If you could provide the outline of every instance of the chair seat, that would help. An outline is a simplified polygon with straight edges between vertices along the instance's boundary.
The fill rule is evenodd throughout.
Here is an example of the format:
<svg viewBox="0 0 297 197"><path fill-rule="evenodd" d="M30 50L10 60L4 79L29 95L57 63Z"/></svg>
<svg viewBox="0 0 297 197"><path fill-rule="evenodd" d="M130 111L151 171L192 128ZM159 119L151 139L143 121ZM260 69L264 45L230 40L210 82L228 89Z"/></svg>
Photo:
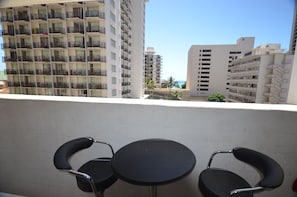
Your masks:
<svg viewBox="0 0 297 197"><path fill-rule="evenodd" d="M111 158L100 158L93 160L89 161L83 165L77 171L82 172L87 174L92 177L93 180L95 185L96 185L97 191L103 191L114 183L117 179L117 178L113 173L110 162ZM80 177L76 177L78 187L83 191L88 192L92 192L92 189L88 181Z"/></svg>
<svg viewBox="0 0 297 197"><path fill-rule="evenodd" d="M241 177L233 172L221 169L213 168L209 168L201 172L199 179L199 187L202 193L205 197L228 197L231 191L235 189L243 188L247 188L251 187L248 182L247 182ZM253 196L252 192L245 192L231 196L234 197L251 197Z"/></svg>

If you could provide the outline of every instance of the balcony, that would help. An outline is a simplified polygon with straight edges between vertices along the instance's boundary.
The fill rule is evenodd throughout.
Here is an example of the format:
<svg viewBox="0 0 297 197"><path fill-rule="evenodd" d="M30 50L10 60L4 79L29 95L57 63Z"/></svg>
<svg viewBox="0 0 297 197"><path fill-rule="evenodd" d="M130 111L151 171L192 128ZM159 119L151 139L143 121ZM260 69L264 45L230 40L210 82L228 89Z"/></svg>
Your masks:
<svg viewBox="0 0 297 197"><path fill-rule="evenodd" d="M68 75L68 71L66 70L53 70L53 75Z"/></svg>
<svg viewBox="0 0 297 197"><path fill-rule="evenodd" d="M70 70L70 75L74 75L75 77L75 75L79 76L83 76L86 75L86 70Z"/></svg>
<svg viewBox="0 0 297 197"><path fill-rule="evenodd" d="M67 62L67 58L62 56L52 56L52 61L59 62Z"/></svg>
<svg viewBox="0 0 297 197"><path fill-rule="evenodd" d="M68 27L67 30L68 33L79 33L84 34L84 28L83 27L79 28L72 27Z"/></svg>
<svg viewBox="0 0 297 197"><path fill-rule="evenodd" d="M256 149L266 153L278 161L284 169L285 177L283 184L280 188L258 195L264 197L286 197L295 195L290 188L296 176L296 133L297 105L274 105L219 103L151 100L90 98L14 95L0 95L0 107L4 114L0 119L1 128L0 148L1 165L0 178L2 192L13 193L26 196L70 196L74 197L93 196L77 189L74 177L55 169L53 165L53 155L57 148L67 140L82 136L90 136L111 143L116 151L125 145L136 140L148 138L163 138L175 140L189 147L195 154L197 161L194 171L186 177L176 182L163 185L158 187L158 197L195 197L202 196L199 192L197 185L198 175L206 167L209 156L216 149L227 149L237 146L243 146ZM150 197L150 187L133 185L119 180L105 192L106 197L132 196L130 197ZM218 157L214 164L238 171L238 166ZM251 182L255 183L258 178L254 171L245 166L248 172L241 172L242 176L248 177ZM100 154L94 148L93 151L81 153L83 158L93 158ZM73 158L72 163L77 166L80 164L78 158Z"/></svg>
<svg viewBox="0 0 297 197"><path fill-rule="evenodd" d="M93 47L106 48L106 43L104 42L97 41L99 42L92 41L94 42L87 42L87 47Z"/></svg>
<svg viewBox="0 0 297 197"><path fill-rule="evenodd" d="M13 17L11 16L2 16L0 19L1 22L13 22Z"/></svg>
<svg viewBox="0 0 297 197"><path fill-rule="evenodd" d="M42 88L52 88L52 83L50 82L37 82L37 87Z"/></svg>
<svg viewBox="0 0 297 197"><path fill-rule="evenodd" d="M104 56L88 56L88 61L93 62L106 62L106 57Z"/></svg>
<svg viewBox="0 0 297 197"><path fill-rule="evenodd" d="M106 76L107 75L107 71L105 70L88 70L88 75L91 76Z"/></svg>
<svg viewBox="0 0 297 197"><path fill-rule="evenodd" d="M85 56L70 56L69 59L70 62L85 62L86 60Z"/></svg>
<svg viewBox="0 0 297 197"><path fill-rule="evenodd" d="M97 84L99 83L89 83L89 89L107 89L107 84L101 83Z"/></svg>
<svg viewBox="0 0 297 197"><path fill-rule="evenodd" d="M42 43L34 42L33 44L33 48L49 48L49 44L47 43Z"/></svg>
<svg viewBox="0 0 297 197"><path fill-rule="evenodd" d="M56 83L54 83L54 88L69 88L69 84L68 83L58 82Z"/></svg>
<svg viewBox="0 0 297 197"><path fill-rule="evenodd" d="M65 34L65 29L63 28L49 28L49 32L52 33L61 34Z"/></svg>
<svg viewBox="0 0 297 197"><path fill-rule="evenodd" d="M46 70L41 69L36 69L35 71L37 76L38 75L51 75L51 70L50 69Z"/></svg>
<svg viewBox="0 0 297 197"><path fill-rule="evenodd" d="M50 44L52 48L66 48L66 43L62 42L51 42Z"/></svg>
<svg viewBox="0 0 297 197"><path fill-rule="evenodd" d="M105 28L104 27L96 26L88 26L86 29L87 32L98 32L104 34L105 34Z"/></svg>
<svg viewBox="0 0 297 197"><path fill-rule="evenodd" d="M30 43L17 43L17 48L26 48L31 49L32 48L32 44Z"/></svg>
<svg viewBox="0 0 297 197"><path fill-rule="evenodd" d="M31 14L31 20L47 20L47 18L46 14Z"/></svg>
<svg viewBox="0 0 297 197"><path fill-rule="evenodd" d="M19 35L31 35L31 31L28 29L16 29L16 34Z"/></svg>
<svg viewBox="0 0 297 197"><path fill-rule="evenodd" d="M9 36L14 36L15 35L14 30L2 30L1 34L3 35L1 36L11 35Z"/></svg>
<svg viewBox="0 0 297 197"><path fill-rule="evenodd" d="M35 61L40 62L50 62L50 57L48 56L35 56L34 59Z"/></svg>
<svg viewBox="0 0 297 197"><path fill-rule="evenodd" d="M65 15L64 14L59 12L54 12L56 13L49 13L48 15L48 19L65 19Z"/></svg>
<svg viewBox="0 0 297 197"><path fill-rule="evenodd" d="M66 15L67 18L78 18L83 19L83 14L80 12L67 12Z"/></svg>
<svg viewBox="0 0 297 197"><path fill-rule="evenodd" d="M98 10L92 10L94 11L89 11L85 12L85 16L88 17L98 17L102 19L105 19L105 13Z"/></svg>
<svg viewBox="0 0 297 197"><path fill-rule="evenodd" d="M27 61L32 62L33 60L34 59L30 56L18 56L18 61Z"/></svg>
<svg viewBox="0 0 297 197"><path fill-rule="evenodd" d="M84 48L85 46L83 42L68 42L68 47L72 47L76 48L80 47L78 48Z"/></svg>
<svg viewBox="0 0 297 197"><path fill-rule="evenodd" d="M21 14L19 15L15 15L14 18L15 21L29 21L29 15L25 14Z"/></svg>
<svg viewBox="0 0 297 197"><path fill-rule="evenodd" d="M86 89L87 87L88 86L84 83L71 83L71 88L74 89Z"/></svg>

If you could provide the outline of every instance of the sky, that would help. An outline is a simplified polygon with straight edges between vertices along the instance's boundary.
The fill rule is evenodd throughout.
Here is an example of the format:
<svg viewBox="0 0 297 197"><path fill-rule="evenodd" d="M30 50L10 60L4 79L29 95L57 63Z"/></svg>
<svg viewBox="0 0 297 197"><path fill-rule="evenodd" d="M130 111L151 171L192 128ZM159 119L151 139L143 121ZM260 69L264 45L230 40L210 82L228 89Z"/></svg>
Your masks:
<svg viewBox="0 0 297 197"><path fill-rule="evenodd" d="M294 7L294 0L197 0L149 0L146 4L145 35L145 47L154 47L156 53L163 57L162 70L162 79L167 79L171 76L176 80L186 81L188 51L192 45L231 44L235 44L238 38L251 36L255 37L255 47L263 44L274 43L280 43L283 49L288 50L290 39L292 26ZM0 70L6 69L2 59L0 61ZM3 57L3 51L0 49L0 56ZM0 44L2 39L0 35Z"/></svg>
<svg viewBox="0 0 297 197"><path fill-rule="evenodd" d="M176 80L186 81L188 51L192 45L235 44L238 38L243 37L255 37L255 47L263 44L274 43L280 43L283 50L288 51L293 20L294 6L294 0L197 0L149 0L146 4L145 43L145 47L154 47L156 53L163 57L162 79L167 79L171 76Z"/></svg>

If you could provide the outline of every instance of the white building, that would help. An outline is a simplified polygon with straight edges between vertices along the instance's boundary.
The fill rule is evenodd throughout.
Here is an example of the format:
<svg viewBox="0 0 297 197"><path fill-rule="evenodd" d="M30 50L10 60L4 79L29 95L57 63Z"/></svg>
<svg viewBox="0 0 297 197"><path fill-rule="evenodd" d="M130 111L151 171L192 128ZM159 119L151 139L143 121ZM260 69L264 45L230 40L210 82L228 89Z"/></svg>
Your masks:
<svg viewBox="0 0 297 197"><path fill-rule="evenodd" d="M187 85L187 89L190 89L190 96L208 96L213 93L220 93L226 95L227 93L227 79L228 65L234 60L240 57L243 52L253 49L254 45L254 37L244 37L238 39L236 44L222 45L193 45L190 49L188 53Z"/></svg>
<svg viewBox="0 0 297 197"><path fill-rule="evenodd" d="M145 0L82 0L78 1L72 0L35 0L29 1L5 0L0 3L3 42L3 46L5 55L4 60L6 64L9 88L11 93L20 94L71 96L141 98L143 94L144 38Z"/></svg>
<svg viewBox="0 0 297 197"><path fill-rule="evenodd" d="M150 79L153 81L157 88L160 88L161 86L161 75L162 63L162 59L161 55L156 54L156 53L153 47L148 47L146 51L145 52L145 79L149 78Z"/></svg>
<svg viewBox="0 0 297 197"><path fill-rule="evenodd" d="M243 55L245 56L235 61L229 66L228 83L228 94L226 100L230 102L260 103L272 103L276 104L283 103L287 103L288 93L291 74L292 64L294 57L293 55L284 52L283 54L279 44L268 44L266 45L262 45Z"/></svg>

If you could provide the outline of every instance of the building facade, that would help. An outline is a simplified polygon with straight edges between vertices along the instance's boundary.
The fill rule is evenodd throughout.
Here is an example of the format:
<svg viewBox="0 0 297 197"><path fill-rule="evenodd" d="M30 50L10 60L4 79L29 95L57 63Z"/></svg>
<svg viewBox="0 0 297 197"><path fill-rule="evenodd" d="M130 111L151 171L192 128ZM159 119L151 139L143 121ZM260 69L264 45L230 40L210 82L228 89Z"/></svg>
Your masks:
<svg viewBox="0 0 297 197"><path fill-rule="evenodd" d="M226 99L227 101L232 102L259 103L269 103L276 104L287 103L287 100L291 73L294 56L288 53L282 53L282 51L279 44L268 44L266 45L262 45L249 52L246 52L243 57L235 61L229 66L228 83L228 93Z"/></svg>
<svg viewBox="0 0 297 197"><path fill-rule="evenodd" d="M297 4L296 0L294 2L295 6L294 10L293 21L292 25L291 36L289 50L291 54L295 54L296 43L297 37Z"/></svg>
<svg viewBox="0 0 297 197"><path fill-rule="evenodd" d="M227 81L228 65L230 65L232 61L237 59L246 51L253 49L254 45L254 37L244 37L238 39L236 44L224 45L193 45L190 49L188 53L187 83L187 87L190 91L190 96L201 96L203 97L208 96L213 93L220 93L226 95L227 93Z"/></svg>
<svg viewBox="0 0 297 197"><path fill-rule="evenodd" d="M123 98L141 98L143 94L144 34L145 0L83 0L79 1L69 0L50 0L46 1L38 0L23 2L15 0L5 0L0 3L3 43L3 47L5 55L4 60L7 68L8 84L11 94L18 94L48 95L65 96L110 97Z"/></svg>
<svg viewBox="0 0 297 197"><path fill-rule="evenodd" d="M161 87L161 75L162 63L162 59L161 55L156 54L154 48L150 47L149 46L145 52L145 79L149 79L153 81L156 87L159 88Z"/></svg>

